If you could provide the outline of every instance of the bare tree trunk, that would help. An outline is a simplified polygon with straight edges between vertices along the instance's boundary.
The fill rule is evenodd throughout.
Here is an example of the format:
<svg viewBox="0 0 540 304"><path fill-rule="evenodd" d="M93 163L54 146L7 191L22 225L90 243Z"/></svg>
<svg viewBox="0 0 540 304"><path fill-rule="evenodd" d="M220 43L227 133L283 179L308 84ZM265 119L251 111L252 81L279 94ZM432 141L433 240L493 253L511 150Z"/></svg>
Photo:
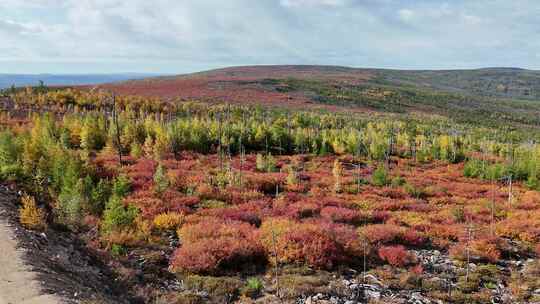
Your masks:
<svg viewBox="0 0 540 304"><path fill-rule="evenodd" d="M275 262L274 269L274 274L276 282L276 294L280 301L281 303L282 301L280 290L279 275L279 261L277 252L276 237L275 232L273 228L273 223L271 220L272 228L271 226L272 236L272 242L274 257L274 264Z"/></svg>
<svg viewBox="0 0 540 304"><path fill-rule="evenodd" d="M112 94L113 108L113 123L115 124L117 145L117 149L120 166L123 166L122 151L121 139L119 126L118 115L116 105L116 98L114 93Z"/></svg>

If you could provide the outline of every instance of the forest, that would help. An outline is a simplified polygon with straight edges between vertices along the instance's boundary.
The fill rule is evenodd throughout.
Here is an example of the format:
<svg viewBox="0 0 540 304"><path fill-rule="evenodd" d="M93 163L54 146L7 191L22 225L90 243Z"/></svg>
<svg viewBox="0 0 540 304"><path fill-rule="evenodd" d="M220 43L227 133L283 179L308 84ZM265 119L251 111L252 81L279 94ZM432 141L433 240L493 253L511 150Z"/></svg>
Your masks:
<svg viewBox="0 0 540 304"><path fill-rule="evenodd" d="M144 303L292 303L320 294L319 303L349 303L344 300L388 304L391 298L410 299L413 295L434 301L457 303L520 303L540 301L540 147L537 133L529 131L538 119L531 116L509 117L519 127L507 128L499 117L485 117L483 108L460 120L458 111L449 116L400 114L402 94L412 94L410 90L389 91L355 87L348 91L321 88L316 82L287 81L284 91L309 87L330 102L359 99L398 109L392 113L369 114L306 109L293 111L285 108L168 100L149 97L118 95L99 90L42 87L6 90L0 98L0 179L25 191L20 204L20 222L29 229L42 232L59 227L71 231L111 266L118 279L130 286L129 293ZM415 98L436 108L445 100L429 93L414 93Z"/></svg>

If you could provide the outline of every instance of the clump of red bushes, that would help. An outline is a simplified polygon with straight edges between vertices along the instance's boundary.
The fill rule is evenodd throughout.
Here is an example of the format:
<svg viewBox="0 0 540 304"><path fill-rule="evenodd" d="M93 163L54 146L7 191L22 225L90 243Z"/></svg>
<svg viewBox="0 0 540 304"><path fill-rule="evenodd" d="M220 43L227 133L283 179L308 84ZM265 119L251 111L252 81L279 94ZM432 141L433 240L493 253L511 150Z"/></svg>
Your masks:
<svg viewBox="0 0 540 304"><path fill-rule="evenodd" d="M378 249L378 255L380 259L395 267L402 267L413 264L416 260L415 255L407 251L405 247L401 245L395 246L383 246Z"/></svg>
<svg viewBox="0 0 540 304"><path fill-rule="evenodd" d="M226 221L214 218L206 218L198 222L186 224L177 231L182 245L174 254L171 264L172 271L206 274L217 274L229 270L238 270L247 265L252 264L266 264L266 258L265 249L258 238L256 228L247 223L235 221Z"/></svg>
<svg viewBox="0 0 540 304"><path fill-rule="evenodd" d="M362 248L355 230L351 227L318 220L303 222L299 222L292 220L283 218L281 219L269 219L264 222L261 227L261 240L268 254L273 255L277 258L278 263L289 264L306 264L318 268L330 269L338 264L350 262L352 258L361 256Z"/></svg>

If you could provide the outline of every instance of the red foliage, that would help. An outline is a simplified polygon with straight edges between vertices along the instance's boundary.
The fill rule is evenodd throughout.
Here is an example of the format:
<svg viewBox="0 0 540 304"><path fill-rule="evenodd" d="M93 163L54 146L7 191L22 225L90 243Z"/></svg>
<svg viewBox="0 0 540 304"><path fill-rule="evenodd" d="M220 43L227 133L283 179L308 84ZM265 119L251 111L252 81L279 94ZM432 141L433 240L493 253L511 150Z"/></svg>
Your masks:
<svg viewBox="0 0 540 304"><path fill-rule="evenodd" d="M319 213L320 209L319 205L313 202L307 201L299 201L288 206L283 214L290 218L299 219L307 218L317 216Z"/></svg>
<svg viewBox="0 0 540 304"><path fill-rule="evenodd" d="M153 184L153 177L157 164L154 160L141 158L135 164L128 166L124 167L125 173L130 179L132 186L132 190L150 189Z"/></svg>
<svg viewBox="0 0 540 304"><path fill-rule="evenodd" d="M339 244L323 231L319 229L300 229L284 235L280 243L289 244L285 246L288 247L285 253L289 260L294 261L299 261L303 260L314 267L330 269L337 263L342 262L345 258L343 254L343 250L339 245Z"/></svg>
<svg viewBox="0 0 540 304"><path fill-rule="evenodd" d="M227 222L216 219L210 220L197 223L184 225L179 231L179 235L183 244L180 248L176 250L172 259L171 266L174 271L207 274L216 274L228 270L237 270L247 264L254 263L266 263L266 257L265 252L257 236L256 229L252 226L246 223L238 222Z"/></svg>
<svg viewBox="0 0 540 304"><path fill-rule="evenodd" d="M390 224L376 224L365 226L360 228L361 235L362 235L372 244L399 244L416 246L420 246L424 244L426 240L422 235L412 229L396 225Z"/></svg>
<svg viewBox="0 0 540 304"><path fill-rule="evenodd" d="M415 256L410 253L406 250L404 246L399 245L397 246L384 246L378 249L378 255L380 259L395 267L403 267L411 264L415 262Z"/></svg>
<svg viewBox="0 0 540 304"><path fill-rule="evenodd" d="M225 220L230 220L237 221L246 222L255 226L260 226L261 222L261 218L268 212L269 203L265 201L260 201L256 202L247 203L228 208L220 208L205 210L198 213L201 215L206 215L224 219Z"/></svg>
<svg viewBox="0 0 540 304"><path fill-rule="evenodd" d="M412 267L411 267L409 271L412 273L413 273L417 275L422 275L422 274L424 271L423 265L419 264Z"/></svg>
<svg viewBox="0 0 540 304"><path fill-rule="evenodd" d="M340 207L329 206L323 208L320 213L321 217L335 222L353 224L357 224L361 222L361 217L360 213L356 210Z"/></svg>
<svg viewBox="0 0 540 304"><path fill-rule="evenodd" d="M276 188L282 187L283 183L284 185L286 175L283 173L253 173L246 175L247 183L247 187L251 188L264 193L271 194L276 193Z"/></svg>
<svg viewBox="0 0 540 304"><path fill-rule="evenodd" d="M285 219L270 219L261 226L262 241L269 254L273 253L275 245L277 252L277 257L280 263L294 263L307 264L313 267L320 268L330 269L341 263L346 263L352 261L355 257L359 257L361 253L361 247L354 229L345 225L339 225L329 222L317 220L312 220L302 223L297 222ZM274 245L274 237L276 241Z"/></svg>

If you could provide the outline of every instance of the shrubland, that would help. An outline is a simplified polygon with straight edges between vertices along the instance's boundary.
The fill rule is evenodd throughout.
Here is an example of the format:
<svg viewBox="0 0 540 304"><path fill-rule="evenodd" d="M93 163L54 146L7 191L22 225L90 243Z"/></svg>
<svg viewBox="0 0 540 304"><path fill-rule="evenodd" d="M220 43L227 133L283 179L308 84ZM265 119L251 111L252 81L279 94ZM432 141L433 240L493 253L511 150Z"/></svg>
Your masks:
<svg viewBox="0 0 540 304"><path fill-rule="evenodd" d="M130 266L129 259L143 252L145 256L163 255L167 261L155 264L160 270L178 276L194 288L214 292L218 302L225 298L256 297L264 290L275 290L277 277L289 283L280 294L297 295L291 286L309 290L321 288L317 275L349 268L374 272L408 288L428 288L421 262L414 252L420 250L437 250L449 255L458 264L474 262L481 265L465 279L458 277L455 301L482 301L491 277L509 283L517 298L527 298L536 284L534 267L524 274L493 272L489 265L517 257L538 258L540 237L540 197L538 186L540 148L527 140L525 133L459 125L444 119L418 120L359 116L310 111L294 112L256 107L205 104L196 102L176 103L132 97L119 97L114 105L118 118L112 115L111 97L105 93L68 90L45 93L20 93L8 102L20 109L19 117L3 114L0 136L0 177L7 182L13 182L33 196L40 198L41 205L28 195L23 198L20 221L29 228L44 229L49 220L83 236L89 245L114 262ZM195 303L201 299L187 291L171 297L152 290L147 298L182 298ZM516 285L520 276L527 276L527 289ZM309 275L302 272L285 273L286 269L308 269ZM411 268L415 276L403 274Z"/></svg>

